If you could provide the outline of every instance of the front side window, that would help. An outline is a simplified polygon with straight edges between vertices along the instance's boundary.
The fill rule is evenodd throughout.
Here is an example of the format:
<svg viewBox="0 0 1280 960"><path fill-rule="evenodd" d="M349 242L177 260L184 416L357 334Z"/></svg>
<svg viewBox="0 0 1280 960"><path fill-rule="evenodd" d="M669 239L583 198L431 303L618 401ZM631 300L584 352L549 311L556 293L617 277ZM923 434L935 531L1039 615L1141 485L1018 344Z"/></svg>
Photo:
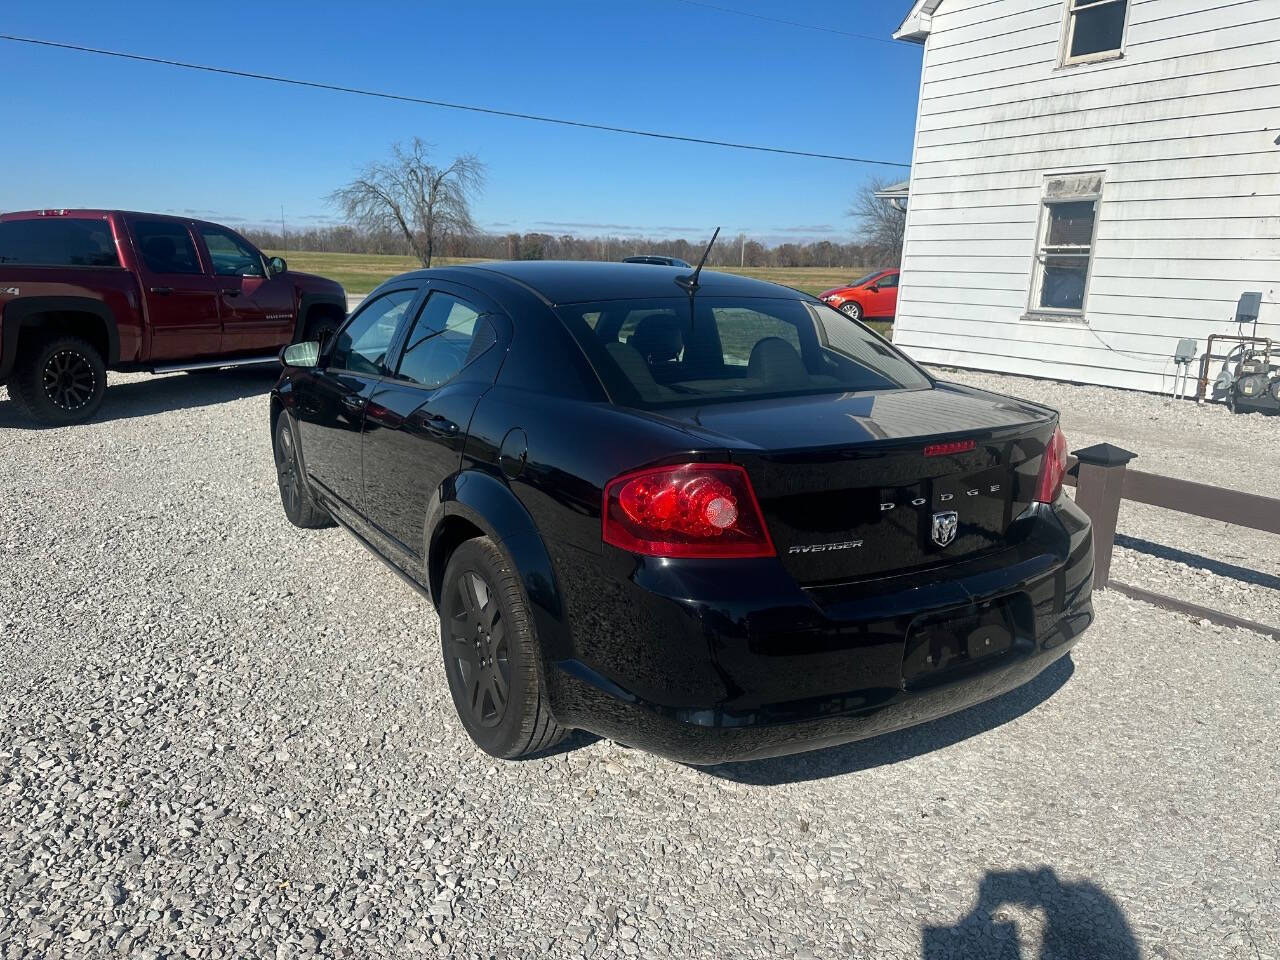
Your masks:
<svg viewBox="0 0 1280 960"><path fill-rule="evenodd" d="M897 288L899 280L899 274L887 274L876 281L876 286L882 289Z"/></svg>
<svg viewBox="0 0 1280 960"><path fill-rule="evenodd" d="M1122 51L1128 0L1067 0L1067 20L1063 62L1067 64L1114 56Z"/></svg>
<svg viewBox="0 0 1280 960"><path fill-rule="evenodd" d="M417 294L417 290L410 288L388 292L369 302L354 314L349 323L333 338L328 363L330 368L347 370L373 376L386 375L386 358L398 326Z"/></svg>
<svg viewBox="0 0 1280 960"><path fill-rule="evenodd" d="M147 270L154 274L167 274L190 275L203 273L190 232L186 226L175 221L147 220L137 220L132 226L135 239Z"/></svg>
<svg viewBox="0 0 1280 960"><path fill-rule="evenodd" d="M563 322L582 347L613 401L622 405L653 408L820 393L925 388L931 383L925 375L886 341L823 304L798 299L695 297L624 300L566 305L556 308Z"/></svg>
<svg viewBox="0 0 1280 960"><path fill-rule="evenodd" d="M9 221L0 223L0 264L21 264L41 266L81 266L112 267L119 266L115 243L108 223L101 219L48 218Z"/></svg>
<svg viewBox="0 0 1280 960"><path fill-rule="evenodd" d="M229 232L214 227L201 227L200 231L210 255L215 274L221 276L236 276L265 277L265 270L260 256L256 250Z"/></svg>
<svg viewBox="0 0 1280 960"><path fill-rule="evenodd" d="M437 291L431 294L407 338L397 373L398 377L434 389L451 380L467 365L497 341L491 324L475 309L450 294Z"/></svg>

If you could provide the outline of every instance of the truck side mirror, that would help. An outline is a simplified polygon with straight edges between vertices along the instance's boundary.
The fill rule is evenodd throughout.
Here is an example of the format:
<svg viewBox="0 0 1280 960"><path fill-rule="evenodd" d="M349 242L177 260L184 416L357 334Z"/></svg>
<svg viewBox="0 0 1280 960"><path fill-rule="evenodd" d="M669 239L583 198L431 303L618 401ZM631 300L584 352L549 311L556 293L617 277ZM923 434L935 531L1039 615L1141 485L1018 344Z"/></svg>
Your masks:
<svg viewBox="0 0 1280 960"><path fill-rule="evenodd" d="M287 271L287 263L282 257L276 256L272 256L268 262L269 269L272 277L278 276Z"/></svg>

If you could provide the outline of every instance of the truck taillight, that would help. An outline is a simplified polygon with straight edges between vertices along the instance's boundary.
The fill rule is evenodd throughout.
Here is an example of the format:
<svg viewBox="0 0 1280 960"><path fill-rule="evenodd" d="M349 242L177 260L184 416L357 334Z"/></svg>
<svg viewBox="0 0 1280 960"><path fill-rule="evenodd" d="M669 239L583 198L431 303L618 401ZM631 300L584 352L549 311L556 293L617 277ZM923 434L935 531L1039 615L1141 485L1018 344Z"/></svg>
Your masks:
<svg viewBox="0 0 1280 960"><path fill-rule="evenodd" d="M604 542L637 554L666 557L735 558L774 556L775 552L747 473L740 465L692 463L683 465L654 468L621 475L606 484L603 500L602 533Z"/></svg>
<svg viewBox="0 0 1280 960"><path fill-rule="evenodd" d="M1060 427L1056 427L1044 451L1034 499L1038 502L1051 503L1055 501L1061 492L1063 481L1067 467L1067 443Z"/></svg>

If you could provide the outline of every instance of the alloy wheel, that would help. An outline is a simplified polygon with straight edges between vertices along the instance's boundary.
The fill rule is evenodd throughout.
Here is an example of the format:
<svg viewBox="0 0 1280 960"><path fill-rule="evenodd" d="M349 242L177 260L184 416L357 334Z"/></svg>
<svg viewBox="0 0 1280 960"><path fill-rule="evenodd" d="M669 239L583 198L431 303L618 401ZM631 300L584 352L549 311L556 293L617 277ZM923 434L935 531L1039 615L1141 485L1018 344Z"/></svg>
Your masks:
<svg viewBox="0 0 1280 960"><path fill-rule="evenodd" d="M277 432L276 463L280 490L287 510L291 514L297 513L300 507L300 491L296 454L294 450L291 432L286 424Z"/></svg>
<svg viewBox="0 0 1280 960"><path fill-rule="evenodd" d="M860 320L862 315L862 309L858 303L850 302L841 306L840 311L848 317L854 320Z"/></svg>
<svg viewBox="0 0 1280 960"><path fill-rule="evenodd" d="M509 696L510 682L510 655L506 627L497 598L484 578L474 571L465 570L456 582L459 606L450 618L448 654L461 680L465 706L473 723L483 727L494 727L503 721Z"/></svg>
<svg viewBox="0 0 1280 960"><path fill-rule="evenodd" d="M59 350L51 355L46 362L42 374L42 385L47 398L61 410L76 411L87 405L94 397L97 387L95 371L88 358L73 350Z"/></svg>

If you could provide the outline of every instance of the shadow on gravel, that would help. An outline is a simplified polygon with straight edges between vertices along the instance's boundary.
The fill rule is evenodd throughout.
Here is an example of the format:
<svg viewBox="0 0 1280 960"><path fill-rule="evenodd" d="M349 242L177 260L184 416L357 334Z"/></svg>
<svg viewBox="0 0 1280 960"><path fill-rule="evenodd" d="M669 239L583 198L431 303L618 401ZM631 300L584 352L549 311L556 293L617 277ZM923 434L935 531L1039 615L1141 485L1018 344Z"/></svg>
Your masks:
<svg viewBox="0 0 1280 960"><path fill-rule="evenodd" d="M1280 590L1280 577L1270 574L1143 539L1117 533L1115 537L1115 545L1153 556L1174 561L1191 567L1204 569L1221 576L1274 589Z"/></svg>
<svg viewBox="0 0 1280 960"><path fill-rule="evenodd" d="M1050 866L1034 870L988 871L981 883L976 906L955 926L922 927L922 960L967 960L972 957L987 960L1065 960L1069 958L1095 957L1110 960L1138 960L1141 952L1119 903L1091 882L1064 883ZM1022 953L1010 907L1043 911L1044 923L1043 939L1038 957Z"/></svg>
<svg viewBox="0 0 1280 960"><path fill-rule="evenodd" d="M108 384L101 409L88 423L93 424L153 415L171 411L219 404L269 392L279 376L279 368L272 364L261 368L233 369L200 373L158 376L127 383ZM6 398L0 402L0 429L45 429L24 415L13 401Z"/></svg>
<svg viewBox="0 0 1280 960"><path fill-rule="evenodd" d="M1074 671L1074 665L1069 655L1058 660L1030 682L988 702L971 707L958 713L903 730L856 742L789 756L703 767L704 773L751 785L774 786L842 775L896 763L949 746L1002 725L1028 712L1045 701L1067 682Z"/></svg>

